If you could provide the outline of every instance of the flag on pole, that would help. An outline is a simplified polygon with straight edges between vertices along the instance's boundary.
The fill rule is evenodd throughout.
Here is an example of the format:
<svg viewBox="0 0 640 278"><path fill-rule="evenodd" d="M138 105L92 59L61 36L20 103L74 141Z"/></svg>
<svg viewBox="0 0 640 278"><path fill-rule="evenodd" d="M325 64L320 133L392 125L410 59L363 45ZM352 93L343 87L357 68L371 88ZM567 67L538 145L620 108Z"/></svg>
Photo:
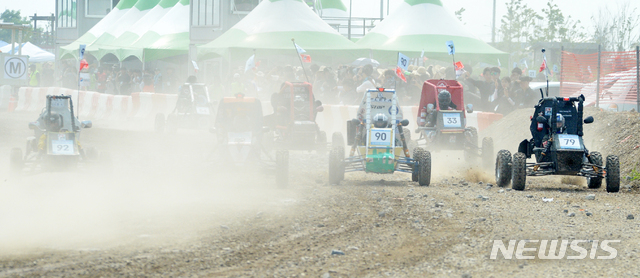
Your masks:
<svg viewBox="0 0 640 278"><path fill-rule="evenodd" d="M254 69L256 66L254 58L255 58L255 54L248 58L248 59L245 64L245 73L249 70Z"/></svg>
<svg viewBox="0 0 640 278"><path fill-rule="evenodd" d="M311 56L309 55L304 54L300 54L301 57L303 62L306 63L311 63Z"/></svg>
<svg viewBox="0 0 640 278"><path fill-rule="evenodd" d="M406 83L406 78L402 69L398 66L397 65L396 72L397 76L401 79Z"/></svg>
<svg viewBox="0 0 640 278"><path fill-rule="evenodd" d="M199 71L199 68L196 62L197 61L192 60L192 64L196 73Z"/></svg>
<svg viewBox="0 0 640 278"><path fill-rule="evenodd" d="M501 67L501 63L499 58L497 59L498 63L498 66Z"/></svg>
<svg viewBox="0 0 640 278"><path fill-rule="evenodd" d="M87 59L82 59L80 62L80 66L79 71L83 71L82 70L89 67L89 65L87 61L85 60Z"/></svg>
<svg viewBox="0 0 640 278"><path fill-rule="evenodd" d="M423 58L424 56L424 49L422 49L421 56L419 57Z"/></svg>
<svg viewBox="0 0 640 278"><path fill-rule="evenodd" d="M454 64L455 66L455 70L460 70L464 68L464 65L459 61Z"/></svg>
<svg viewBox="0 0 640 278"><path fill-rule="evenodd" d="M547 68L546 62L546 58L543 58L543 61L541 66L540 67L539 72L541 72Z"/></svg>
<svg viewBox="0 0 640 278"><path fill-rule="evenodd" d="M446 43L448 51L449 56L450 55L454 55L455 53L455 47L453 41L447 41Z"/></svg>
<svg viewBox="0 0 640 278"><path fill-rule="evenodd" d="M397 66L406 71L408 69L409 61L409 57L401 53L398 53L398 62Z"/></svg>
<svg viewBox="0 0 640 278"><path fill-rule="evenodd" d="M298 53L303 54L301 53L306 53L306 51L298 45L295 43L294 44Z"/></svg>
<svg viewBox="0 0 640 278"><path fill-rule="evenodd" d="M81 44L79 47L79 60L82 60L84 57L85 50L86 48L86 44Z"/></svg>

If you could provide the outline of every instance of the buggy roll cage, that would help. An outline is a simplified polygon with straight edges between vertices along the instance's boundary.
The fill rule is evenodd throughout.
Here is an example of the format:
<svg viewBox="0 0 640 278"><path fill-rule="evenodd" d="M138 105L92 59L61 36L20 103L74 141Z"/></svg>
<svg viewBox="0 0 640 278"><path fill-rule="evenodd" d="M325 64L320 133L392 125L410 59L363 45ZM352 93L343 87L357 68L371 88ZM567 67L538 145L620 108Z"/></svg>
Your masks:
<svg viewBox="0 0 640 278"><path fill-rule="evenodd" d="M71 119L71 127L74 132L76 131L75 115L74 114L73 103L70 95L67 96L63 95L57 95L59 96L53 95L47 95L47 101L46 105L47 113L47 118L48 120L51 116L51 100L54 99L68 99L69 103L69 108Z"/></svg>

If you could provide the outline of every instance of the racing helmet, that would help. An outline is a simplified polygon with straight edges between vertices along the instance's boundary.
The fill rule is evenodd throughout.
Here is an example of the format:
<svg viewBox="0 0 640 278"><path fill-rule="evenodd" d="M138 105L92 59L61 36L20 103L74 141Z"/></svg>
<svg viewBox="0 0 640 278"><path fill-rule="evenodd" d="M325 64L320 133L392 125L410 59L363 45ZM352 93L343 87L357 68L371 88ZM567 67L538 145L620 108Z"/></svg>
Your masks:
<svg viewBox="0 0 640 278"><path fill-rule="evenodd" d="M439 105L441 110L447 110L451 103L451 94L447 90L443 90L438 93L438 99Z"/></svg>
<svg viewBox="0 0 640 278"><path fill-rule="evenodd" d="M376 128L385 128L388 126L389 120L387 116L383 113L377 113L373 118L373 123Z"/></svg>
<svg viewBox="0 0 640 278"><path fill-rule="evenodd" d="M53 132L57 132L61 129L63 125L63 121L62 116L55 112L50 112L50 114L46 119L46 127L47 131Z"/></svg>
<svg viewBox="0 0 640 278"><path fill-rule="evenodd" d="M556 123L557 133L563 133L565 129L565 118L562 114L558 113L556 115Z"/></svg>

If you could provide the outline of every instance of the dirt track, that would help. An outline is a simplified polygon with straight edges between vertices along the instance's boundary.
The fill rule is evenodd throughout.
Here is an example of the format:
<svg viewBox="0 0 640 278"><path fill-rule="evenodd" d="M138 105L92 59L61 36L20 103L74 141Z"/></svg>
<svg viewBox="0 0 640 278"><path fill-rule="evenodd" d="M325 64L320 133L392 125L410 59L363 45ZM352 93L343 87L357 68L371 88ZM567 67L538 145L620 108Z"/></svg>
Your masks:
<svg viewBox="0 0 640 278"><path fill-rule="evenodd" d="M15 178L0 170L0 276L137 276L328 277L355 277L494 276L628 276L639 273L638 258L640 226L636 191L623 188L619 194L607 194L603 189L587 190L584 185L562 184L557 177L529 179L526 192L517 192L486 185L493 181L492 173L467 169L456 153L439 153L434 156L434 178L431 187L419 187L407 174L381 175L348 174L340 185L326 185L326 157L299 153L292 155L291 188L277 189L272 176L249 169L223 170L206 158L213 147L213 136L205 132L189 131L159 138L150 131L125 131L105 130L95 126L82 135L83 144L110 151L116 163L114 175L106 175L92 171L35 174ZM489 259L493 240L548 239L622 240L614 245L619 255L613 260L521 260ZM0 169L8 169L8 154L11 147L22 146L30 131L26 127L33 115L1 113ZM510 135L496 142L496 151L502 146L515 147L527 134L513 126L515 120L528 115L528 111L519 111L487 131ZM602 114L591 128L598 131L610 116ZM587 194L595 194L595 200L585 200ZM333 250L342 251L345 255L332 255ZM627 221L627 214L633 214L636 219ZM542 197L554 199L543 203ZM604 155L616 148L608 148Z"/></svg>

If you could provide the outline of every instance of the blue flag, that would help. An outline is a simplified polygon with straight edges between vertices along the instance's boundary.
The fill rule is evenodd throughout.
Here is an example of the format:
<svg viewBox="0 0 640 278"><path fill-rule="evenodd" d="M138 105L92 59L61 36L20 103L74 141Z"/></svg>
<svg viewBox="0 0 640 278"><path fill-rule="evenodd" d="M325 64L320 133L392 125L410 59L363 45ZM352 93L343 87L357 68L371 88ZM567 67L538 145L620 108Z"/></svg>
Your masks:
<svg viewBox="0 0 640 278"><path fill-rule="evenodd" d="M410 60L408 56L401 54L403 53L398 53L398 62L397 66L401 68L406 71L408 69L409 61Z"/></svg>
<svg viewBox="0 0 640 278"><path fill-rule="evenodd" d="M448 50L449 55L454 55L455 53L455 47L453 41L447 41L446 43Z"/></svg>

